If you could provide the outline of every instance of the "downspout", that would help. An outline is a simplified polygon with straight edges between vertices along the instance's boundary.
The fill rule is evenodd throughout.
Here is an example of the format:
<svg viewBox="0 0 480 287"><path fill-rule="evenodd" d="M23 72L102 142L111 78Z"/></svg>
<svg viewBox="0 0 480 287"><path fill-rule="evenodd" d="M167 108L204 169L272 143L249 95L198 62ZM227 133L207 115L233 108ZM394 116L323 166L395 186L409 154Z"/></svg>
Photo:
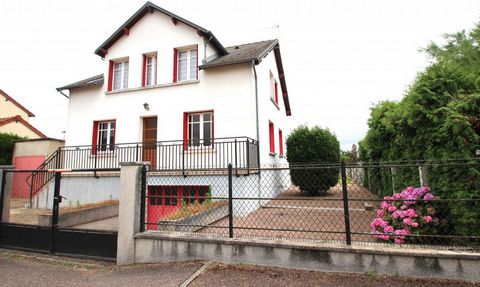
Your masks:
<svg viewBox="0 0 480 287"><path fill-rule="evenodd" d="M62 95L68 99L69 99L69 95L68 97L65 93L64 94L62 90L57 89L57 92L61 93Z"/></svg>
<svg viewBox="0 0 480 287"><path fill-rule="evenodd" d="M259 206L262 206L261 195L261 183L260 154L259 127L259 114L258 93L258 81L257 74L255 66L255 60L252 60L252 66L254 73L255 95L256 117L256 131L257 149L257 153L258 175L257 179L258 195L258 202Z"/></svg>

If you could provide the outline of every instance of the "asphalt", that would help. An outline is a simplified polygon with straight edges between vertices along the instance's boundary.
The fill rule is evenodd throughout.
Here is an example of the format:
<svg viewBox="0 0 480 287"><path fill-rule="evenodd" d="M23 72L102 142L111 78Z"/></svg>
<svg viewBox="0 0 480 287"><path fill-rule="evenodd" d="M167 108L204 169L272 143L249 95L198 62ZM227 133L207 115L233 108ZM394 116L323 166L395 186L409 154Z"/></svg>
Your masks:
<svg viewBox="0 0 480 287"><path fill-rule="evenodd" d="M480 282L457 281L445 279L435 279L392 276L386 276L375 274L330 273L306 270L236 264L226 264L204 261L193 261L151 264L142 264L120 267L108 262L54 256L0 249L0 286L4 287L15 286L41 287L46 286L90 286L94 287L101 286L115 287L130 286L187 286L191 287L210 286L296 286L300 287L315 286L376 286L380 287L389 286L444 286L480 286Z"/></svg>

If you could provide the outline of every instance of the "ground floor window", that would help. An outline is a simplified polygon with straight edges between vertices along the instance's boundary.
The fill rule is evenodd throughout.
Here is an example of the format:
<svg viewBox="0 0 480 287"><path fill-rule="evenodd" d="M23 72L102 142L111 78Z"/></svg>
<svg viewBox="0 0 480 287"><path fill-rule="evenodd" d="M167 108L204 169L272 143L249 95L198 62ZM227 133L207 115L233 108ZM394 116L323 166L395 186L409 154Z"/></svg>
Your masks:
<svg viewBox="0 0 480 287"><path fill-rule="evenodd" d="M107 121L94 121L93 134L93 139L92 143L93 147L93 152L95 153L98 151L114 151L115 139L116 120L109 120Z"/></svg>
<svg viewBox="0 0 480 287"><path fill-rule="evenodd" d="M192 113L187 113L185 117L185 122L184 124L186 129L185 134L185 139L189 147L202 146L212 146L214 132L213 131L214 124L213 111L206 112Z"/></svg>

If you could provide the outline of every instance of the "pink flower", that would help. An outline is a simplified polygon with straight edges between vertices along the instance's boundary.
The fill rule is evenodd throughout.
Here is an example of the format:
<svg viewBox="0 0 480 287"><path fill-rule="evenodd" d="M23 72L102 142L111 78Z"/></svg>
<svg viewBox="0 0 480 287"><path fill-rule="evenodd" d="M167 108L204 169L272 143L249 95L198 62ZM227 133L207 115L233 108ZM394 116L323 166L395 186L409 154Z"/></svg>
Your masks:
<svg viewBox="0 0 480 287"><path fill-rule="evenodd" d="M383 202L380 204L380 208L384 210L388 209L390 206L391 205L386 202Z"/></svg>
<svg viewBox="0 0 480 287"><path fill-rule="evenodd" d="M405 205L403 205L399 208L402 210L408 209L407 208L407 206Z"/></svg>
<svg viewBox="0 0 480 287"><path fill-rule="evenodd" d="M398 237L396 237L394 241L395 244L401 244L405 243L405 239Z"/></svg>
<svg viewBox="0 0 480 287"><path fill-rule="evenodd" d="M384 216L385 215L385 211L380 209L378 210L377 211L377 217L381 217L380 218Z"/></svg>
<svg viewBox="0 0 480 287"><path fill-rule="evenodd" d="M413 222L411 225L412 227L417 228L418 227L418 223L417 222Z"/></svg>
<svg viewBox="0 0 480 287"><path fill-rule="evenodd" d="M393 196L393 199L397 200L401 198L401 195L399 193L395 193Z"/></svg>
<svg viewBox="0 0 480 287"><path fill-rule="evenodd" d="M408 225L412 225L413 222L411 218L404 218L403 221L404 224Z"/></svg>
<svg viewBox="0 0 480 287"><path fill-rule="evenodd" d="M391 226L387 226L384 228L384 232L387 233L392 233L394 232L394 228Z"/></svg>
<svg viewBox="0 0 480 287"><path fill-rule="evenodd" d="M423 219L425 223L429 223L433 220L431 216L427 215L428 216L424 216Z"/></svg>
<svg viewBox="0 0 480 287"><path fill-rule="evenodd" d="M416 217L418 216L415 211L414 209L409 209L405 211L405 215L409 217Z"/></svg>
<svg viewBox="0 0 480 287"><path fill-rule="evenodd" d="M388 207L388 211L391 212L393 212L397 209L396 206L391 205L391 206Z"/></svg>
<svg viewBox="0 0 480 287"><path fill-rule="evenodd" d="M426 193L428 194L425 194L423 198L425 201L429 201L434 199L434 196L430 193Z"/></svg>

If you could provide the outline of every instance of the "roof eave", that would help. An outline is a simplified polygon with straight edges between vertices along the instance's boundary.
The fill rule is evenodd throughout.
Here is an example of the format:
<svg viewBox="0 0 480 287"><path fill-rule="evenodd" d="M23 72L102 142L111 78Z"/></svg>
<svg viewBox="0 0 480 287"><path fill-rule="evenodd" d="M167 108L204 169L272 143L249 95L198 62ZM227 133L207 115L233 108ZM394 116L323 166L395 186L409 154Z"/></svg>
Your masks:
<svg viewBox="0 0 480 287"><path fill-rule="evenodd" d="M216 37L214 36L212 32L181 17L154 4L150 2L146 2L142 7L123 24L103 43L96 49L94 53L100 57L104 58L107 53L108 49L125 33L125 29L129 29L135 25L145 14L149 12L151 13L155 10L164 14L176 20L181 22L190 27L196 30L205 37L212 37L211 42L221 55L229 54L226 50Z"/></svg>

